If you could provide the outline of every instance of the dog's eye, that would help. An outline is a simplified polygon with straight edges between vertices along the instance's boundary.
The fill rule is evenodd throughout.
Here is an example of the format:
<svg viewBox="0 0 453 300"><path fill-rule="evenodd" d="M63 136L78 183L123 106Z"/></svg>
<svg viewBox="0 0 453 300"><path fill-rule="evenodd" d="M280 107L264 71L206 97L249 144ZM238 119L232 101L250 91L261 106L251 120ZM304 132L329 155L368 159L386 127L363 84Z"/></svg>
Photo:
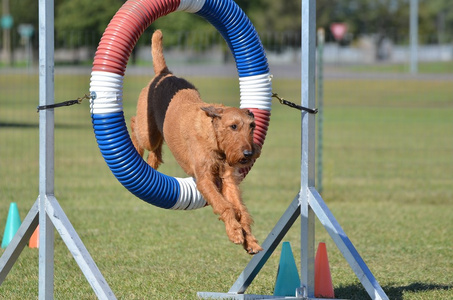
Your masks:
<svg viewBox="0 0 453 300"><path fill-rule="evenodd" d="M251 129L255 129L256 125L255 123L251 123L250 126Z"/></svg>
<svg viewBox="0 0 453 300"><path fill-rule="evenodd" d="M230 124L230 128L233 130L236 130L237 129L237 125L235 124L231 125Z"/></svg>

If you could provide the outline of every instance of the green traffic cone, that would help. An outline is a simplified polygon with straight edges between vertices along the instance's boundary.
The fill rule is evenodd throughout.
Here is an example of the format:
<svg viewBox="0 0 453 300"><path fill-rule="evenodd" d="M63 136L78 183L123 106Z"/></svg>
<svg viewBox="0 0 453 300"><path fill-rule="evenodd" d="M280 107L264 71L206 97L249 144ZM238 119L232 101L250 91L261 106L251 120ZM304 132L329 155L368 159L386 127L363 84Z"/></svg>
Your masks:
<svg viewBox="0 0 453 300"><path fill-rule="evenodd" d="M19 215L19 211L16 202L11 202L9 210L6 225L2 241L1 248L6 248L9 244L18 230L21 224L21 220Z"/></svg>
<svg viewBox="0 0 453 300"><path fill-rule="evenodd" d="M289 242L283 242L276 282L274 290L274 296L295 296L296 292L296 289L300 287L300 279L294 257L292 252L291 247Z"/></svg>

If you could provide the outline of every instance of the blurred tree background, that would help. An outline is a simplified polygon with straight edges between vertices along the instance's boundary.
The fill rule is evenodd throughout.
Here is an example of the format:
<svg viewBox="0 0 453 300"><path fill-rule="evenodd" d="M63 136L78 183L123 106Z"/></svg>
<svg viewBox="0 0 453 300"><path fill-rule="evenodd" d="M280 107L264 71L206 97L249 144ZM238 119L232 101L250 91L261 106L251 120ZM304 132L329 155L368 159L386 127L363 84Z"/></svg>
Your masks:
<svg viewBox="0 0 453 300"><path fill-rule="evenodd" d="M387 37L396 43L407 43L409 26L409 0L317 0L317 26L326 28L326 36L328 41L334 39L329 29L329 25L334 22L345 22L348 26L348 35L347 42L351 42L362 35L374 35L377 44ZM71 47L75 45L97 45L102 34L112 17L124 2L120 0L73 0L69 1L55 0L55 22L57 47ZM293 33L292 38L297 40L297 35L300 29L300 0L287 0L283 1L267 0L237 0L236 2L245 12L249 17L266 45L266 32L281 33L283 37L287 32ZM453 6L450 0L419 0L419 40L421 44L436 43L445 43L453 41ZM177 33L167 40L168 45L177 44L188 37L189 32L197 31L206 32L206 37L216 30L196 15L178 12L158 19L147 30L148 34L138 42L149 43L150 33L156 28L162 28L166 31ZM23 23L32 24L35 29L35 45L37 45L38 11L38 0L1 0L9 1L10 13L13 17L14 23L12 33L17 35L18 26ZM209 38L195 43L201 47L206 43L210 43ZM21 40L16 37L13 41L13 47L17 47Z"/></svg>

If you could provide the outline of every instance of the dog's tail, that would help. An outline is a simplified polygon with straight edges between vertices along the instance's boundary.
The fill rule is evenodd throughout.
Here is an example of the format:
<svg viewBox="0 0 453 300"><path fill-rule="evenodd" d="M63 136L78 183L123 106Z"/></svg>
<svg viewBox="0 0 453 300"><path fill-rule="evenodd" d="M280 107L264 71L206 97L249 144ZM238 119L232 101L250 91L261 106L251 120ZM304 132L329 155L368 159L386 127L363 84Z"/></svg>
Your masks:
<svg viewBox="0 0 453 300"><path fill-rule="evenodd" d="M156 30L153 34L152 39L152 54L154 71L156 75L163 73L168 73L170 72L166 64L165 58L163 52L163 47L162 42L163 36L161 31L160 30Z"/></svg>

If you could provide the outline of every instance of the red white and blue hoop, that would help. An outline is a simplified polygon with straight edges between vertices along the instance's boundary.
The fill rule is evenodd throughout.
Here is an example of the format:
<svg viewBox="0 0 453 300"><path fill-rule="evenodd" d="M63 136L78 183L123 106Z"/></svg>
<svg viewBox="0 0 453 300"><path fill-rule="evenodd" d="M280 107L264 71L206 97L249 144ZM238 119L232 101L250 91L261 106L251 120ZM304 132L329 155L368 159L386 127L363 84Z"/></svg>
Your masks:
<svg viewBox="0 0 453 300"><path fill-rule="evenodd" d="M203 207L207 204L197 189L193 178L177 178L165 175L151 168L139 155L132 143L127 129L122 106L123 80L128 59L139 38L147 27L160 17L175 11L184 11L201 16L213 25L223 37L229 46L235 59L239 77L240 93L240 107L250 109L255 115L256 127L253 140L261 147L266 135L270 118L272 90L268 64L263 47L255 29L245 14L233 0L128 0L118 11L112 19L104 33L98 46L93 63L90 88L91 96L90 104L94 131L101 152L110 169L120 183L136 196L153 205L164 208L186 210Z"/></svg>

